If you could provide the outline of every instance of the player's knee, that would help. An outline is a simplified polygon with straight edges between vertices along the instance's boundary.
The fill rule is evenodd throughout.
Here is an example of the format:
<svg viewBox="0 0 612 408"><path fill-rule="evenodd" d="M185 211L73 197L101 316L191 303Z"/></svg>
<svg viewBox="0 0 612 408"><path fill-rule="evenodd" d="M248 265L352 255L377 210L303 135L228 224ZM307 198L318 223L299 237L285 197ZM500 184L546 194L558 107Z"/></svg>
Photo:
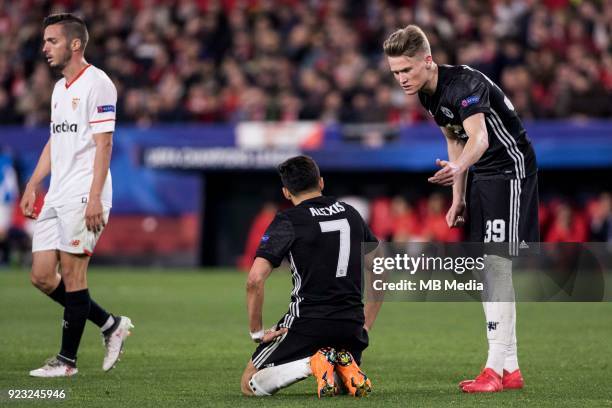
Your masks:
<svg viewBox="0 0 612 408"><path fill-rule="evenodd" d="M53 274L42 273L33 269L30 275L30 280L33 286L46 293L53 289L55 281Z"/></svg>
<svg viewBox="0 0 612 408"><path fill-rule="evenodd" d="M30 275L30 280L32 284L32 285L41 290L43 290L45 286L46 280L42 277L32 272Z"/></svg>

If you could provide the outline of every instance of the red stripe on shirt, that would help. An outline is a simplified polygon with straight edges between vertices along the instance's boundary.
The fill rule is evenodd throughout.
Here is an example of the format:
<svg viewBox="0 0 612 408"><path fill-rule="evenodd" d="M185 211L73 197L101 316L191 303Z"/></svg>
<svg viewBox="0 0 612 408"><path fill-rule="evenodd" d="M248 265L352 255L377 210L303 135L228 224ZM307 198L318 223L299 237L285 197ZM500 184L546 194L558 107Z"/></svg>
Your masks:
<svg viewBox="0 0 612 408"><path fill-rule="evenodd" d="M65 84L65 88L68 89L87 69L88 68L92 65L90 64L89 64L83 68L76 76L76 77L69 82L66 82Z"/></svg>
<svg viewBox="0 0 612 408"><path fill-rule="evenodd" d="M91 121L88 123L92 124L104 122L111 121L115 121L115 119L108 119L104 120Z"/></svg>

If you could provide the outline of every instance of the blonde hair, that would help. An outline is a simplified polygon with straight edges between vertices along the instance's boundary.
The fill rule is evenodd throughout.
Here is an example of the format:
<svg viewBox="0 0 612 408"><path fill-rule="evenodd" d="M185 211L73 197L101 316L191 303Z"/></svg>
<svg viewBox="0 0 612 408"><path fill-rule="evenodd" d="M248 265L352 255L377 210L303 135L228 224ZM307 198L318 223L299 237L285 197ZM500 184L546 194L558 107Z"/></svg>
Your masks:
<svg viewBox="0 0 612 408"><path fill-rule="evenodd" d="M431 51L429 42L425 34L421 28L415 25L409 25L404 28L399 29L392 33L385 41L383 45L384 53L388 56L396 57L399 56L405 56L412 57L419 53L423 53L426 55L431 55Z"/></svg>

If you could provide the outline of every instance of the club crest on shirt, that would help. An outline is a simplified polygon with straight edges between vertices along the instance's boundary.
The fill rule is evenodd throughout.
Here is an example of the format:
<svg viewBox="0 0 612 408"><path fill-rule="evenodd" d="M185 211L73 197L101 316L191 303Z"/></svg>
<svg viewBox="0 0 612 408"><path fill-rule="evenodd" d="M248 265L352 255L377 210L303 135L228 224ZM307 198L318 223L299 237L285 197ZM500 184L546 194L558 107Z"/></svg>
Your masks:
<svg viewBox="0 0 612 408"><path fill-rule="evenodd" d="M77 109L79 101L80 101L80 98L74 97L72 99L72 109L75 110Z"/></svg>
<svg viewBox="0 0 612 408"><path fill-rule="evenodd" d="M444 115L452 119L453 117L454 119L454 114L447 108L443 106L440 107L440 108Z"/></svg>

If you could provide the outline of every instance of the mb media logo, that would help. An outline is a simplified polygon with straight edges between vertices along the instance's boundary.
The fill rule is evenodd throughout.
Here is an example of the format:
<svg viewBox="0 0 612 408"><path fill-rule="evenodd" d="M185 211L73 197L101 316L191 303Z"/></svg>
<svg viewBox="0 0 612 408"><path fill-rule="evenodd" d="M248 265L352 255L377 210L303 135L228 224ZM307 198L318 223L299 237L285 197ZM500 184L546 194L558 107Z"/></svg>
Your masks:
<svg viewBox="0 0 612 408"><path fill-rule="evenodd" d="M76 133L78 127L76 123L71 124L66 121L65 121L60 124L55 124L51 123L51 132L54 133L62 133L71 132Z"/></svg>

